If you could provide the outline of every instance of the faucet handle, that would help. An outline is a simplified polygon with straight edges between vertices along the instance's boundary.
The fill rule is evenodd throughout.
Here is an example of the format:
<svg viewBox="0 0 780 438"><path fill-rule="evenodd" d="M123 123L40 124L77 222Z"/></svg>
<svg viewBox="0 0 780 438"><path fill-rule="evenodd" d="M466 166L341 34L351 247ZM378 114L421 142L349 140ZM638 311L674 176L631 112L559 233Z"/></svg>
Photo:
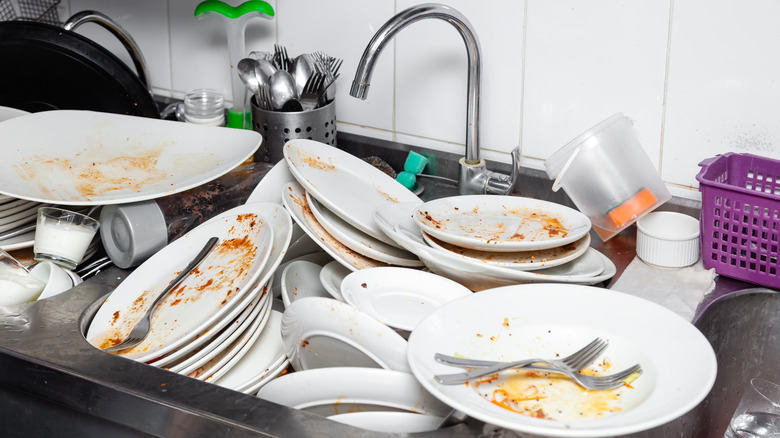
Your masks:
<svg viewBox="0 0 780 438"><path fill-rule="evenodd" d="M518 146L511 151L512 165L511 173L510 175L489 171L487 175L487 179L485 187L485 193L488 194L507 195L511 194L520 173L520 147Z"/></svg>

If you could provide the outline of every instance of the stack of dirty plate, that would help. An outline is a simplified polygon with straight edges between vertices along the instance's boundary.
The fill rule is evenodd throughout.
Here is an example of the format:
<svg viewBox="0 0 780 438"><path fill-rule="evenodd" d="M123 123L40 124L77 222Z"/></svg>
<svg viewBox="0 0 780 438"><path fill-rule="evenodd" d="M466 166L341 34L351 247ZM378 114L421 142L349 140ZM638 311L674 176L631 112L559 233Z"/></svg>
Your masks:
<svg viewBox="0 0 780 438"><path fill-rule="evenodd" d="M327 253L344 266L353 271L366 268L383 266L422 267L420 259L384 234L374 221L372 213L376 208L399 202L422 202L419 198L399 183L371 165L356 157L329 145L309 140L297 139L287 143L284 148L285 161L295 180L283 186L282 193L283 202L301 228Z"/></svg>
<svg viewBox="0 0 780 438"><path fill-rule="evenodd" d="M98 348L106 348L122 341L159 293L193 257L210 237L215 236L221 240L193 272L162 300L153 316L149 335L137 346L115 353L121 356L251 394L284 370L287 362L280 335L281 314L271 309L271 280L289 244L292 231L292 219L282 206L274 203L256 202L236 207L204 223L161 250L133 271L105 301L94 317L87 333L87 340Z"/></svg>
<svg viewBox="0 0 780 438"><path fill-rule="evenodd" d="M29 243L30 247L34 236L34 232L38 207L51 205L35 201L27 200L0 194L0 248L7 250L19 249Z"/></svg>
<svg viewBox="0 0 780 438"><path fill-rule="evenodd" d="M596 284L611 278L616 272L615 265L605 256L589 246L591 224L588 218L576 210L550 202L515 196L471 195L439 199L425 203L399 203L383 206L374 211L374 219L384 233L406 249L419 257L431 271L459 282L475 291L511 284L549 282Z"/></svg>

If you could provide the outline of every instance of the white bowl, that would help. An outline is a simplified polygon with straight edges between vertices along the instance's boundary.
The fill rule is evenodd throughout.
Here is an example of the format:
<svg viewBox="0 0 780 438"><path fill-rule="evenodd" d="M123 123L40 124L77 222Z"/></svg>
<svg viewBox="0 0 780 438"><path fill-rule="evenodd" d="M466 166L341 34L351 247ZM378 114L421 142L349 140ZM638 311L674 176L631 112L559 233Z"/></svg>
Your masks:
<svg viewBox="0 0 780 438"><path fill-rule="evenodd" d="M38 299L40 300L57 295L68 290L77 284L67 270L49 261L40 261L30 270L30 274L45 283L45 287Z"/></svg>
<svg viewBox="0 0 780 438"><path fill-rule="evenodd" d="M636 248L637 254L643 262L662 267L677 268L692 265L699 259L700 253L699 221L695 218L685 214L675 212L661 211L648 214L637 222L637 239Z"/></svg>

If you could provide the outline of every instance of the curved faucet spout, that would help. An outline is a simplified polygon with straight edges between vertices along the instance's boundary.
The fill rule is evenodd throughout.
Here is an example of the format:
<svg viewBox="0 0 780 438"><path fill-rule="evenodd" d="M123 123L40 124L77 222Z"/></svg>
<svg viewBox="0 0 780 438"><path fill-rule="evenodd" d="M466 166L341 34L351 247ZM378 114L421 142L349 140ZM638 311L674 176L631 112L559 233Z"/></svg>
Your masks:
<svg viewBox="0 0 780 438"><path fill-rule="evenodd" d="M479 119L481 72L481 51L479 42L475 32L469 21L458 11L446 5L434 4L421 4L402 11L385 23L375 34L366 48L359 63L350 92L353 97L363 99L367 97L371 76L376 62L383 49L392 38L401 30L410 24L428 18L440 19L448 22L456 28L465 42L468 58L467 123L465 162L472 165L480 164L479 147Z"/></svg>

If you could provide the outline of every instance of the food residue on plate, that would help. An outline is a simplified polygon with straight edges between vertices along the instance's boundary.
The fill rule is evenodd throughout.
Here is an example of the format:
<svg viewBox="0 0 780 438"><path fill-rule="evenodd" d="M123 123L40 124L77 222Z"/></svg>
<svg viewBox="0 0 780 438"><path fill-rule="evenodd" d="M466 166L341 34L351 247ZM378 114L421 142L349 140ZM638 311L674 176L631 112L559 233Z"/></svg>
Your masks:
<svg viewBox="0 0 780 438"><path fill-rule="evenodd" d="M569 231L558 215L531 208L511 208L503 207L500 215L487 215L476 207L472 210L463 212L457 211L434 213L427 211L417 211L417 218L420 223L430 228L496 244L504 242L517 242L524 241L528 242L552 240L564 238L568 235Z"/></svg>
<svg viewBox="0 0 780 438"><path fill-rule="evenodd" d="M565 376L543 371L534 371L514 370L471 383L472 387L487 401L506 410L530 417L561 421L575 421L601 419L624 410L623 400L625 392L632 389L628 386L604 391L586 390ZM610 367L609 361L605 361L585 369L580 373L594 376L608 374L604 372Z"/></svg>

